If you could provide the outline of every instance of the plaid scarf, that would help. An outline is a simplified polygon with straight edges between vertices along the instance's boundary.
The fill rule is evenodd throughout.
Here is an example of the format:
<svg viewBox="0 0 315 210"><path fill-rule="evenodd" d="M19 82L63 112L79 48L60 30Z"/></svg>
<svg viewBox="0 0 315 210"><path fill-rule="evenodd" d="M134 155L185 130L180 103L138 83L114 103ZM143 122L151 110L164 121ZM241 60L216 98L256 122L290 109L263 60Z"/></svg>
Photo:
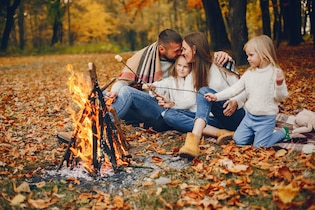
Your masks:
<svg viewBox="0 0 315 210"><path fill-rule="evenodd" d="M128 68L129 67L124 67L119 79L122 79L131 81L135 81L139 83L142 81L146 83L151 83L155 81L157 81L163 78L163 75L160 63L160 59L159 54L157 47L157 42L156 42L152 44L134 54L131 58L128 59L126 64L134 71L136 70L137 75Z"/></svg>

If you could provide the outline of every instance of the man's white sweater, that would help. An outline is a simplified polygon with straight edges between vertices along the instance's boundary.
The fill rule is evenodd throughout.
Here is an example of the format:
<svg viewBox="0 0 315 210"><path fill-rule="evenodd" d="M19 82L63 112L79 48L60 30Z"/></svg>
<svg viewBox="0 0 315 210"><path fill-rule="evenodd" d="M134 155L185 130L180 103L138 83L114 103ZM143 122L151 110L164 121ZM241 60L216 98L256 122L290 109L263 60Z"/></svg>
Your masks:
<svg viewBox="0 0 315 210"><path fill-rule="evenodd" d="M230 87L220 92L215 94L217 97L217 101L225 100L231 97L236 95L245 90L246 96L245 109L253 115L276 115L278 112L278 103L288 97L287 87L284 80L281 86L276 86L276 68L269 64L267 67L261 69L257 68L253 70L247 70L244 74L239 81Z"/></svg>

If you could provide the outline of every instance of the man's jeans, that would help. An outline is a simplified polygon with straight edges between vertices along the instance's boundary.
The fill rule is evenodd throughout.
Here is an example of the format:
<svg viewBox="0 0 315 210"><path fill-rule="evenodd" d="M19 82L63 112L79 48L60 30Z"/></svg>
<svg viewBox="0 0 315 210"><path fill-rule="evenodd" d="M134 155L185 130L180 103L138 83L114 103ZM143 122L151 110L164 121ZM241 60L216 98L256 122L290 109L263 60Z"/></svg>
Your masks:
<svg viewBox="0 0 315 210"><path fill-rule="evenodd" d="M133 120L139 122L143 122L146 127L151 127L157 131L163 131L172 129L163 121L161 114L165 109L159 106L156 99L145 92L141 91L129 86L123 86L120 90L118 96L116 100L112 105L115 109L119 119L128 120Z"/></svg>

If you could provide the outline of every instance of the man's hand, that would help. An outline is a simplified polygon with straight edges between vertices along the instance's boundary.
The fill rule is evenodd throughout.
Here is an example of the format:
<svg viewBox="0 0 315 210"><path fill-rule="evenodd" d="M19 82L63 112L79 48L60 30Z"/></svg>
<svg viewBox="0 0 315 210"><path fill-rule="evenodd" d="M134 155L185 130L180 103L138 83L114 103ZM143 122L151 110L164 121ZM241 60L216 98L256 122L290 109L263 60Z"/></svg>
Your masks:
<svg viewBox="0 0 315 210"><path fill-rule="evenodd" d="M235 112L238 106L238 104L236 100L229 100L225 102L223 106L224 109L223 112L224 115L229 117L230 116Z"/></svg>
<svg viewBox="0 0 315 210"><path fill-rule="evenodd" d="M215 52L214 55L214 62L216 65L223 66L223 64L224 64L228 61L233 61L232 57L227 53L223 51L217 51L219 52Z"/></svg>
<svg viewBox="0 0 315 210"><path fill-rule="evenodd" d="M108 91L104 97L105 101L106 101L110 99L113 99L111 100L115 101L118 95L118 93L114 91L109 91L109 93Z"/></svg>

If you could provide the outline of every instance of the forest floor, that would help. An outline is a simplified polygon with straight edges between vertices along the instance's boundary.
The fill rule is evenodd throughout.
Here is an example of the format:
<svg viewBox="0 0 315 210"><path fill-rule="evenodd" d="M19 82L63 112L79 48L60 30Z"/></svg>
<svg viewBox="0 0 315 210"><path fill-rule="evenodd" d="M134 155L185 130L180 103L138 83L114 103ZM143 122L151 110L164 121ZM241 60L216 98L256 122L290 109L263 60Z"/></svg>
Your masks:
<svg viewBox="0 0 315 210"><path fill-rule="evenodd" d="M71 170L64 166L60 171L56 170L62 158L67 145L57 140L57 132L73 130L73 122L69 110L73 103L68 85L71 74L67 65L71 64L74 72L89 77L87 62L93 62L96 67L100 86L104 85L114 77L118 76L123 65L114 59L114 54L80 54L75 55L56 55L13 57L0 57L0 90L0 209L315 209L315 153L307 154L287 149L255 149L251 146L239 147L232 143L222 146L215 145L213 138L206 138L201 147L201 156L191 161L184 160L178 157L178 151L185 139L185 134L174 131L156 132L151 130L123 125L122 129L127 141L131 147L129 152L131 156L130 165L122 168L116 173L109 172L103 176L94 177L80 168ZM280 105L282 114L294 115L303 108L315 111L315 60L315 51L312 47L312 43L303 43L299 46L291 47L283 45L277 51L281 67L285 72L290 96ZM132 53L123 53L122 58L127 59ZM239 71L243 73L247 66L241 66Z"/></svg>

